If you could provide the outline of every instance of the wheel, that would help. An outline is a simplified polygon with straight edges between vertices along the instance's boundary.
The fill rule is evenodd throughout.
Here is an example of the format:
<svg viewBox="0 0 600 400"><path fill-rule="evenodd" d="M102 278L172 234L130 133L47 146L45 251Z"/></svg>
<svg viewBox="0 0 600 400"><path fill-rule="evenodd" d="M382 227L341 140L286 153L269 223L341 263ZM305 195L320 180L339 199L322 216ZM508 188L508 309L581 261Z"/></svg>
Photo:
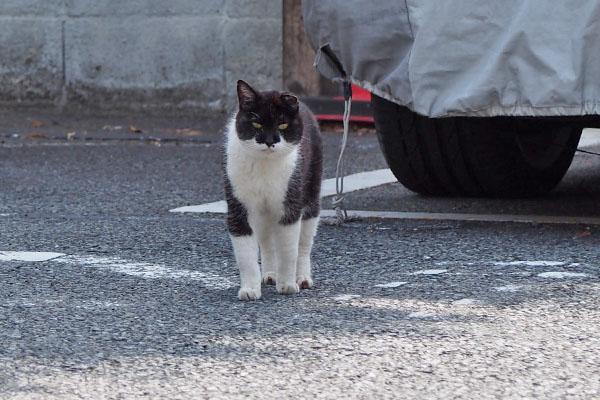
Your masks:
<svg viewBox="0 0 600 400"><path fill-rule="evenodd" d="M421 116L404 107L372 95L376 128L381 149L390 168L399 181L410 190L427 195L443 195L485 197L528 197L541 195L550 191L556 186L567 170L573 158L583 127L581 121L548 117L525 118L521 117L492 117L488 118L458 117L433 119Z"/></svg>

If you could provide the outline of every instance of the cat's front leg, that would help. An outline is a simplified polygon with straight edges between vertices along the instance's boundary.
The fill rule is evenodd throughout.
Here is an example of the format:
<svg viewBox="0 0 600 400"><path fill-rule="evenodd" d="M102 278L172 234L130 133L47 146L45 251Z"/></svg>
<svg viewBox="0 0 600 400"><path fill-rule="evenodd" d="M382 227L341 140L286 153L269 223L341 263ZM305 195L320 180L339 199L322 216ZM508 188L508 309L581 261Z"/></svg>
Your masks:
<svg viewBox="0 0 600 400"><path fill-rule="evenodd" d="M274 230L274 240L275 246L279 255L278 260L278 264L276 284L277 291L281 294L293 294L299 292L299 287L296 281L296 268L298 253L298 247L301 224L300 220L290 224L281 224L280 222Z"/></svg>
<svg viewBox="0 0 600 400"><path fill-rule="evenodd" d="M257 237L260 250L262 273L262 283L266 285L275 285L276 282L277 258L276 250L273 236L271 230L272 220L264 219L264 215L263 218L254 218L253 223Z"/></svg>
<svg viewBox="0 0 600 400"><path fill-rule="evenodd" d="M240 273L241 283L241 287L238 293L238 298L245 301L258 300L261 296L261 279L260 268L258 264L258 244L254 235L235 236L231 235L231 239L235 257Z"/></svg>
<svg viewBox="0 0 600 400"><path fill-rule="evenodd" d="M231 184L227 175L225 178L225 195L228 207L227 216L227 224L234 252L234 255L240 272L241 282L241 287L238 293L239 300L258 300L261 296L261 281L260 268L258 264L258 245L256 237L252 229L249 224L247 209L234 195Z"/></svg>
<svg viewBox="0 0 600 400"><path fill-rule="evenodd" d="M299 241L298 257L296 275L296 281L300 288L301 289L308 289L313 286L313 281L311 277L311 261L310 257L314 239L318 226L319 216L302 220Z"/></svg>
<svg viewBox="0 0 600 400"><path fill-rule="evenodd" d="M273 237L267 231L258 232L259 245L260 249L262 272L262 283L266 285L275 285L277 277L276 271L278 262L277 259L276 249L274 245Z"/></svg>

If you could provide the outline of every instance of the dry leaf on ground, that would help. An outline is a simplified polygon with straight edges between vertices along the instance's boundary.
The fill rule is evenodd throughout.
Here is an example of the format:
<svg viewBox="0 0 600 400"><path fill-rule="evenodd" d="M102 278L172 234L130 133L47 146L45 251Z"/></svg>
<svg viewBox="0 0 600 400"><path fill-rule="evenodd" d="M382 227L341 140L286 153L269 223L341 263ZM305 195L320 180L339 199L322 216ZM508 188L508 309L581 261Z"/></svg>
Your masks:
<svg viewBox="0 0 600 400"><path fill-rule="evenodd" d="M26 135L22 138L27 139L33 139L37 138L44 139L49 139L49 136L46 135L42 133L31 133Z"/></svg>
<svg viewBox="0 0 600 400"><path fill-rule="evenodd" d="M133 125L130 125L129 127L129 131L133 133L142 133L142 130L138 128Z"/></svg>
<svg viewBox="0 0 600 400"><path fill-rule="evenodd" d="M204 134L203 132L199 130L189 129L176 129L175 132L184 136L203 136Z"/></svg>
<svg viewBox="0 0 600 400"><path fill-rule="evenodd" d="M591 231L590 230L586 230L577 234L576 233L576 238L581 238L586 237L591 235Z"/></svg>

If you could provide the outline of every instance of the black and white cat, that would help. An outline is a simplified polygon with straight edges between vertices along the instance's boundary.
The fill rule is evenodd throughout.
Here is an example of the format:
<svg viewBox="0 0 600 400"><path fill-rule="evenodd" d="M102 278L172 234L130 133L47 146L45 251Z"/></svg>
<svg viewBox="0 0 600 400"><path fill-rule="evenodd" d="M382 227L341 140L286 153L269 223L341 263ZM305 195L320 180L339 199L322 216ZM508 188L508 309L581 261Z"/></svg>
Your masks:
<svg viewBox="0 0 600 400"><path fill-rule="evenodd" d="M320 207L320 190L322 174L322 141L315 117L294 95L275 91L257 92L242 80L237 82L239 110L227 126L225 192L228 209L227 222L235 257L240 271L241 285L238 295L240 300L255 300L261 298L261 283L274 284L280 294L292 294L312 286L310 255L318 224ZM258 261L259 248L262 268L262 275Z"/></svg>

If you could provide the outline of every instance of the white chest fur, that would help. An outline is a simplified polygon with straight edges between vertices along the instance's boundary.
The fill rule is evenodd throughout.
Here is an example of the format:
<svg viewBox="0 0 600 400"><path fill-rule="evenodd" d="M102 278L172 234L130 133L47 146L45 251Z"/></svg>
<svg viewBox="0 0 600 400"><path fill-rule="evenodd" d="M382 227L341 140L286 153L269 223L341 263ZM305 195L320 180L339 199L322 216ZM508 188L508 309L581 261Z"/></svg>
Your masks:
<svg viewBox="0 0 600 400"><path fill-rule="evenodd" d="M283 206L291 177L296 167L299 155L298 148L286 153L278 154L265 154L259 151L253 146L249 146L241 141L237 135L234 120L227 127L227 174L232 186L234 195L246 208L251 217L257 214L263 215L269 214L278 219L283 215L284 210Z"/></svg>

